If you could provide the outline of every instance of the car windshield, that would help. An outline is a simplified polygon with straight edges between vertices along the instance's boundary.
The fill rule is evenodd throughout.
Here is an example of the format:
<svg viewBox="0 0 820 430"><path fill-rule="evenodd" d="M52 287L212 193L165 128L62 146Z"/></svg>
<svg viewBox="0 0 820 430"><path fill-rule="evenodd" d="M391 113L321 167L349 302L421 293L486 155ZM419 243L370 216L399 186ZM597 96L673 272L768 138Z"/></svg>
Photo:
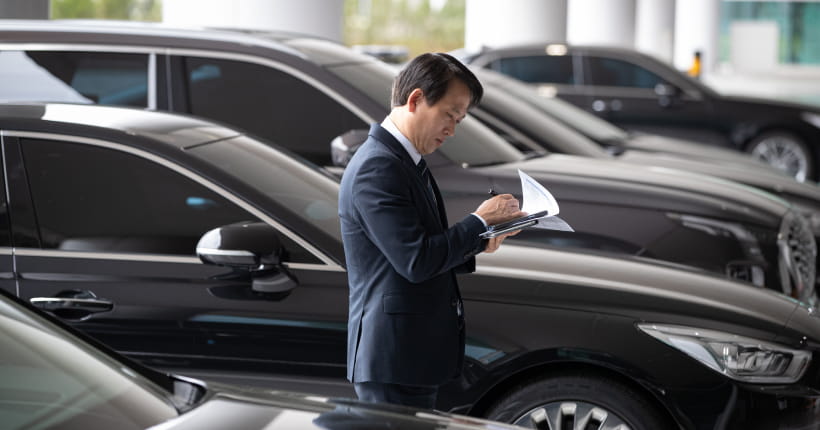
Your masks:
<svg viewBox="0 0 820 430"><path fill-rule="evenodd" d="M456 164L464 166L479 166L500 164L522 160L526 157L511 145L482 124L476 119L468 116L459 125L454 136L450 138L438 151ZM380 62L369 62L365 63L354 63L328 67L329 70L375 100L382 102L386 112L390 109L390 105L392 81L399 69Z"/></svg>
<svg viewBox="0 0 820 430"><path fill-rule="evenodd" d="M341 240L337 210L339 187L336 181L324 173L316 166L296 155L275 149L270 145L246 136L240 136L195 147L189 150L192 154L203 158L223 171L263 194L301 219L306 220L334 238Z"/></svg>
<svg viewBox="0 0 820 430"><path fill-rule="evenodd" d="M143 429L176 417L178 413L172 402L170 394L122 363L97 350L0 294L0 367L0 420L4 429L33 429L96 428Z"/></svg>

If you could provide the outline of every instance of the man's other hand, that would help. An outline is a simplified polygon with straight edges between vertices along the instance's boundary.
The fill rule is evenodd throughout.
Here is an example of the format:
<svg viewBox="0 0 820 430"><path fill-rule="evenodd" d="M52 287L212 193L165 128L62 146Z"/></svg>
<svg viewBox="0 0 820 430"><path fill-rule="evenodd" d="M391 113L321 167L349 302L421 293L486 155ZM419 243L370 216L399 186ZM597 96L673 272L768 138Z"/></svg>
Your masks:
<svg viewBox="0 0 820 430"><path fill-rule="evenodd" d="M511 236L518 234L522 230L516 230L511 232L500 235L489 239L486 247L484 252L488 253L492 253L496 251L501 245L501 244L506 237Z"/></svg>

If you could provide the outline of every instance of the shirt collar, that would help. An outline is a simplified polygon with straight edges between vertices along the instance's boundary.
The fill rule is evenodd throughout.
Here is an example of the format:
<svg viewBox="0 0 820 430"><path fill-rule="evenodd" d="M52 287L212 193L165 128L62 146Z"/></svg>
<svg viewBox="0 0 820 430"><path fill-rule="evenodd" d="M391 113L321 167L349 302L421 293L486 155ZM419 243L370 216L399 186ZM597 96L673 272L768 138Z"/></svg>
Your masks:
<svg viewBox="0 0 820 430"><path fill-rule="evenodd" d="M414 164L418 164L422 157L418 151L409 140L409 139L402 134L397 127L388 116L384 120L380 125L391 134L404 148L410 156Z"/></svg>

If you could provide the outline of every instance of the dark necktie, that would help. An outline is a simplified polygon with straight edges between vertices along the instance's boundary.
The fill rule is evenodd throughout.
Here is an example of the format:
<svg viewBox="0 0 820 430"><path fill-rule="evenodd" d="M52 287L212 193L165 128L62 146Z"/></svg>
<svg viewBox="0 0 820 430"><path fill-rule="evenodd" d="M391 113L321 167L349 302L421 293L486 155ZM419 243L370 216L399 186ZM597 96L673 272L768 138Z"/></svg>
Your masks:
<svg viewBox="0 0 820 430"><path fill-rule="evenodd" d="M431 175L429 169L426 164L426 161L422 158L417 165L422 177L427 186L427 189L437 209L437 200L434 192L432 186Z"/></svg>

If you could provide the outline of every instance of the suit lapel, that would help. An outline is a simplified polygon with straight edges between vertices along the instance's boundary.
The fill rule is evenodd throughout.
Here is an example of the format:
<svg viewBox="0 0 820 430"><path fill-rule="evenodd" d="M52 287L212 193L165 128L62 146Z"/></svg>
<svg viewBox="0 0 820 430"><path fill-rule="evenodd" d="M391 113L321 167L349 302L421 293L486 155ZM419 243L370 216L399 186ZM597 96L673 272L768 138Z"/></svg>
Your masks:
<svg viewBox="0 0 820 430"><path fill-rule="evenodd" d="M369 133L375 140L385 145L388 149L399 157L416 174L412 175L415 179L416 186L420 188L426 200L428 209L434 219L438 218L442 226L446 229L447 223L441 196L440 192L435 181L430 174L431 181L430 187L428 187L418 168L415 164L405 148L396 140L394 136L378 124L372 124ZM433 194L429 193L429 188L433 188Z"/></svg>

